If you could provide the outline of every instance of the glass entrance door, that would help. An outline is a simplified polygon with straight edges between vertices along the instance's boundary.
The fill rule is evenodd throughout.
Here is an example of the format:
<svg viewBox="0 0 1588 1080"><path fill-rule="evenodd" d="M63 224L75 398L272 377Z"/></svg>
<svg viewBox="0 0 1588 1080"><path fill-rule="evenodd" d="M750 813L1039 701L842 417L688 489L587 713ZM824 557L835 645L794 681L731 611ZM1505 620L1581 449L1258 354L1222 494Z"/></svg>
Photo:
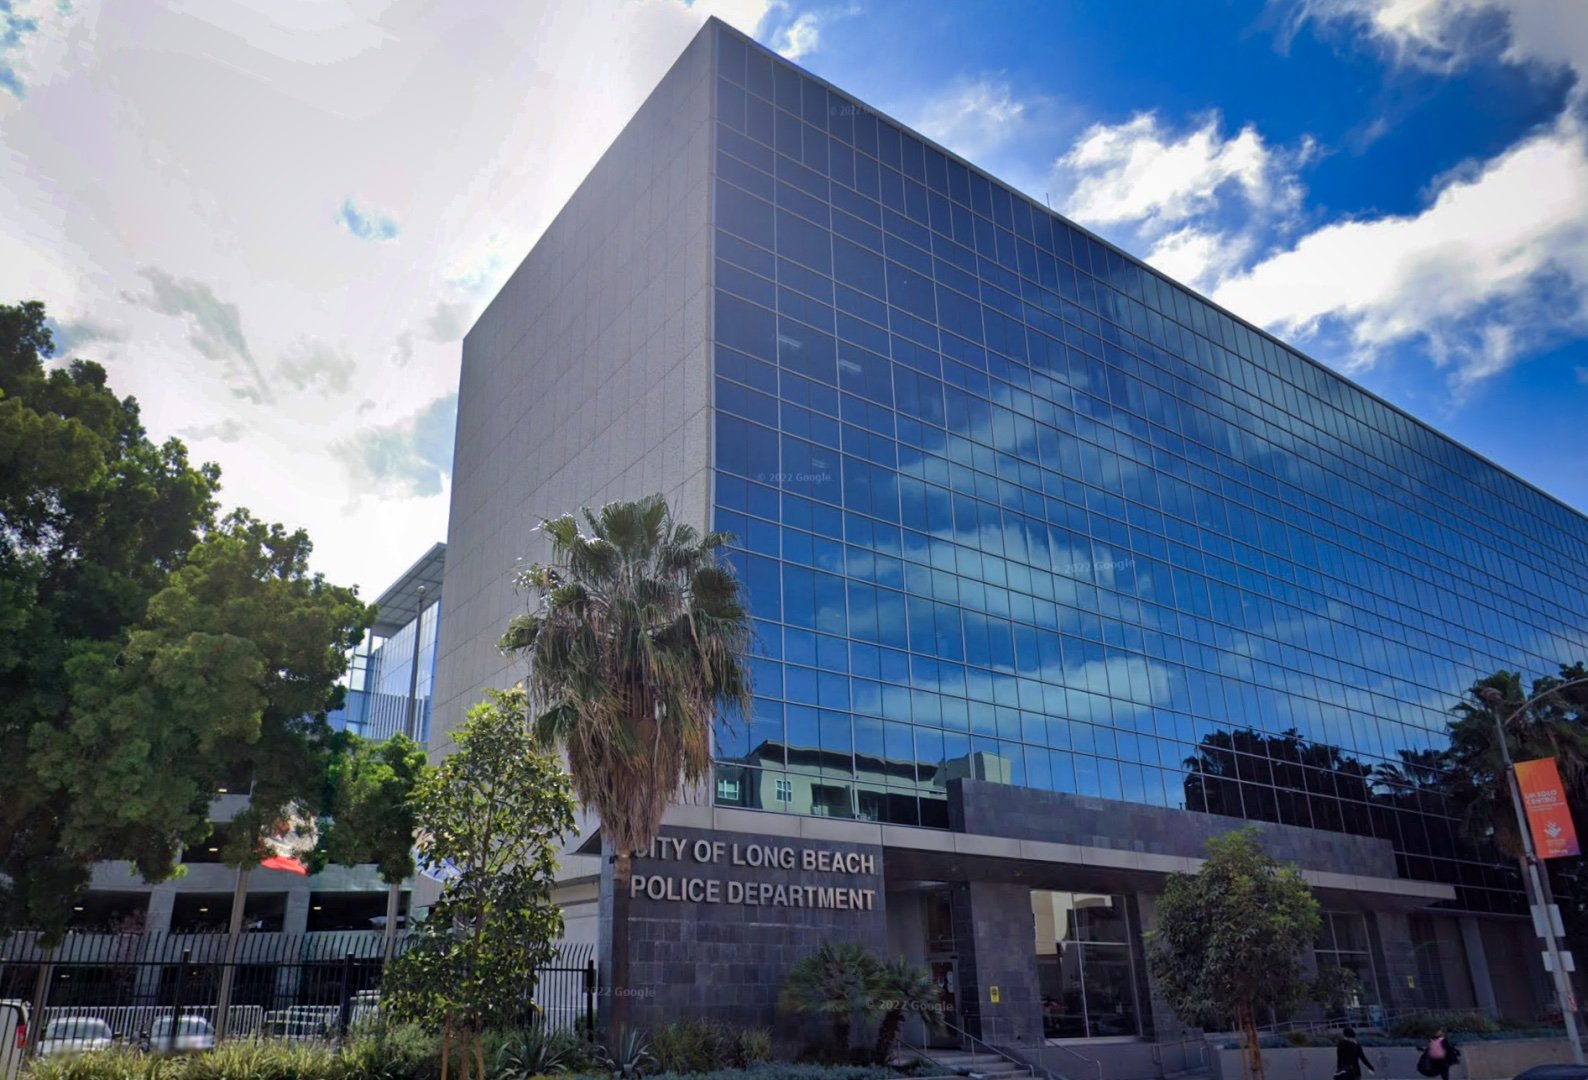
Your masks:
<svg viewBox="0 0 1588 1080"><path fill-rule="evenodd" d="M928 967L933 983L937 985L942 1018L947 1024L931 1030L929 1037L931 1045L935 1047L957 1047L960 1039L958 1032L963 1026L959 1013L957 961L951 957L929 958Z"/></svg>

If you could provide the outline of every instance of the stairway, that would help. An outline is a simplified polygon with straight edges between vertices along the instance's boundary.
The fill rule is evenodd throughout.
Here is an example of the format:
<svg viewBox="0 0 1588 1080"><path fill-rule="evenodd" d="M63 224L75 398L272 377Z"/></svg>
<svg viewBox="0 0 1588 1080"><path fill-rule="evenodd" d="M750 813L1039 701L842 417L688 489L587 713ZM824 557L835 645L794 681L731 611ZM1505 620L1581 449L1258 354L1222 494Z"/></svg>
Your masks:
<svg viewBox="0 0 1588 1080"><path fill-rule="evenodd" d="M1029 1067L1015 1062L994 1053L957 1050L933 1050L918 1051L928 1060L939 1067L946 1073L972 1077L987 1077L999 1080L1029 1080L1034 1075Z"/></svg>

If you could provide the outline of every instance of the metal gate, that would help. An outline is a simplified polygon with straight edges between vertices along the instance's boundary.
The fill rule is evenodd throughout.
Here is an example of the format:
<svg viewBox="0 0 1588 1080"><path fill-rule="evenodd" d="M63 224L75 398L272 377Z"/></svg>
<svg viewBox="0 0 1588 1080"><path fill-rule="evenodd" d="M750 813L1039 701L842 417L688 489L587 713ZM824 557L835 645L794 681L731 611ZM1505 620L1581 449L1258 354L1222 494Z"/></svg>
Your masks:
<svg viewBox="0 0 1588 1080"><path fill-rule="evenodd" d="M593 944L563 944L552 963L537 970L534 998L540 1020L548 1029L571 1031L594 1039L597 1023L598 977Z"/></svg>

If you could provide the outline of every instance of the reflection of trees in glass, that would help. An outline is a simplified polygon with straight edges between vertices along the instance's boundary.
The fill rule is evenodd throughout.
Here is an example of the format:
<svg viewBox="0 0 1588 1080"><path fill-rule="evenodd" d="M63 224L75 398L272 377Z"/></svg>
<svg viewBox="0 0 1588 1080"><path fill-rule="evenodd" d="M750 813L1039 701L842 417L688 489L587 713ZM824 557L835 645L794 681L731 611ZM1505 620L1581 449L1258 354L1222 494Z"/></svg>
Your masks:
<svg viewBox="0 0 1588 1080"><path fill-rule="evenodd" d="M1365 808L1370 799L1370 769L1334 745L1304 739L1295 728L1276 736L1250 729L1209 733L1185 761L1188 774L1184 782L1187 808L1216 814L1373 835Z"/></svg>
<svg viewBox="0 0 1588 1080"><path fill-rule="evenodd" d="M1368 764L1335 745L1305 738L1295 728L1276 735L1249 728L1208 733L1184 761L1186 808L1241 818L1305 826L1391 840L1408 876L1448 882L1464 889L1480 882L1483 889L1519 889L1514 868L1497 863L1496 855L1514 858L1518 849L1515 821L1495 739L1495 721L1483 695L1498 690L1501 713L1513 717L1508 728L1515 760L1557 757L1573 805L1588 805L1588 685L1555 690L1575 678L1588 678L1588 667L1580 663L1532 683L1531 696L1547 696L1522 709L1530 694L1519 675L1502 671L1473 685L1454 709L1446 745L1397 749L1394 761ZM1588 919L1588 891L1588 872L1579 867L1580 860L1554 860L1549 869L1554 886L1568 895L1563 905ZM1451 860L1490 864L1481 874L1459 874Z"/></svg>

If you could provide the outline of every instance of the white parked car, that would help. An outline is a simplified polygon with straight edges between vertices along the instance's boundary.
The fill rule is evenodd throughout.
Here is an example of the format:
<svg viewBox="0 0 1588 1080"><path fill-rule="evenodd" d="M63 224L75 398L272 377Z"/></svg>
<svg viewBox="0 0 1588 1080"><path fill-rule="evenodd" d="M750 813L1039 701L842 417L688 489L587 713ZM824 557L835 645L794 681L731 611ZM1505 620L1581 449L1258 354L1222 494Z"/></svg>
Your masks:
<svg viewBox="0 0 1588 1080"><path fill-rule="evenodd" d="M154 1022L149 1032L149 1044L151 1052L197 1052L211 1050L215 1045L214 1029L208 1020L200 1016L183 1015L176 1018L173 1032L173 1021L171 1017L161 1017Z"/></svg>
<svg viewBox="0 0 1588 1080"><path fill-rule="evenodd" d="M0 1080L15 1080L19 1074L27 1043L30 1004L18 999L0 999Z"/></svg>
<svg viewBox="0 0 1588 1080"><path fill-rule="evenodd" d="M112 1048L114 1037L110 1024L101 1018L86 1016L70 1016L48 1021L38 1045L38 1053L42 1056L51 1056L108 1050Z"/></svg>

